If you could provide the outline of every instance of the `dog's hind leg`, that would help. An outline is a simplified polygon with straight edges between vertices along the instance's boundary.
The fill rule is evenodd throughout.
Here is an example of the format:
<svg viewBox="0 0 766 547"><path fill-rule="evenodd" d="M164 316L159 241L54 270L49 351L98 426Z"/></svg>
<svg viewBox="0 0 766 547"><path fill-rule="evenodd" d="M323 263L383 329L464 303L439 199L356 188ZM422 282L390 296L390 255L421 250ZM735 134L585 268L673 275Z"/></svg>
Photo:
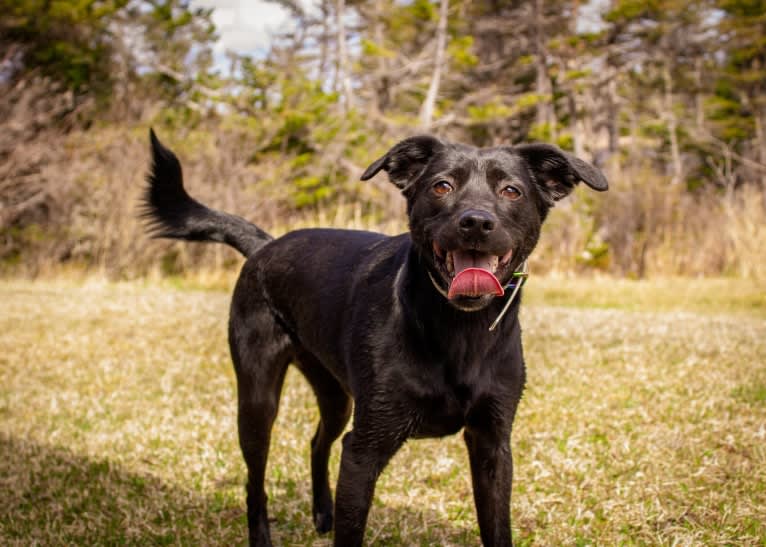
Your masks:
<svg viewBox="0 0 766 547"><path fill-rule="evenodd" d="M278 411L279 399L287 368L293 356L292 348L288 337L272 318L266 306L258 306L249 314L243 313L244 309L253 310L252 300L239 308L235 297L230 320L229 340L237 378L238 396L238 425L240 445L248 469L247 494L247 514L250 546L263 547L271 546L264 481L272 427Z"/></svg>
<svg viewBox="0 0 766 547"><path fill-rule="evenodd" d="M351 416L352 402L351 398L343 389L338 380L311 355L299 354L297 365L312 387L317 399L320 412L320 420L311 442L311 465L313 496L313 517L316 530L321 534L332 530L333 522L333 501L328 476L328 463L332 444L342 433Z"/></svg>

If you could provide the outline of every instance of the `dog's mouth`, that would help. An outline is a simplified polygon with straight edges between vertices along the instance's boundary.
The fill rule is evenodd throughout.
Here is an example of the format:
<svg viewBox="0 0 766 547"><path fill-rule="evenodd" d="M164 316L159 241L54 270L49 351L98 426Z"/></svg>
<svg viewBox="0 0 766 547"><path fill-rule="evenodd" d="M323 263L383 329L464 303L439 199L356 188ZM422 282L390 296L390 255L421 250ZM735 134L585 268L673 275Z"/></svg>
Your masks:
<svg viewBox="0 0 766 547"><path fill-rule="evenodd" d="M504 255L500 256L474 250L461 250L445 251L434 240L433 245L435 264L444 278L449 282L448 299L452 300L459 297L466 297L475 298L489 295L500 296L504 295L504 289L498 278L504 278L509 268L513 250L508 250Z"/></svg>

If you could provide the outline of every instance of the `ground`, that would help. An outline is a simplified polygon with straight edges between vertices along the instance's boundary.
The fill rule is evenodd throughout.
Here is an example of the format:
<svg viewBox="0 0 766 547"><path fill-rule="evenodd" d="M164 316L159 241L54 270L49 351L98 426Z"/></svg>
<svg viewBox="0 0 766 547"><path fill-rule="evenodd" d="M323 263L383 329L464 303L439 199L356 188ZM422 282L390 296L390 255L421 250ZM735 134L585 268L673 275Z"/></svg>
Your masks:
<svg viewBox="0 0 766 547"><path fill-rule="evenodd" d="M531 278L522 315L529 380L511 438L515 464L512 516L516 545L766 545L766 291L762 285L731 280L638 282L603 279ZM3 281L0 292L0 545L145 544L224 545L245 543L244 491L245 471L236 440L235 385L226 343L227 292L167 284ZM407 443L381 477L368 524L369 545L479 545L466 453L460 436ZM318 415L310 389L297 372L288 373L267 472L274 543L285 545L329 545L331 539L317 537L311 524L308 449ZM337 475L339 446L331 459L332 481Z"/></svg>

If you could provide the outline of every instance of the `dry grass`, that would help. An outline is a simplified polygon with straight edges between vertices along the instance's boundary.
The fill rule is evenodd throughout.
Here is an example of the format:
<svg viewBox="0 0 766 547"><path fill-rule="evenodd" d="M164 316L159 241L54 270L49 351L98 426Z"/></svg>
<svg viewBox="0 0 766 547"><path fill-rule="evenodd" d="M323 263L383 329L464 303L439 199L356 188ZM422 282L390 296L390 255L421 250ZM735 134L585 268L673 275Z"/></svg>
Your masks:
<svg viewBox="0 0 766 547"><path fill-rule="evenodd" d="M739 298L695 301L679 297L680 282L617 285L605 280L532 279L523 316L529 380L512 441L516 465L513 505L514 534L518 545L766 544L766 312L760 287L729 282L698 282L688 294L740 294ZM225 341L228 293L131 284L2 282L0 294L0 544L160 544L219 545L242 544L246 536L243 493L244 471L235 436L234 382ZM475 545L479 543L466 458L461 438L410 442L396 457L379 482L368 528L368 543L387 545ZM287 545L328 545L330 540L316 536L311 525L308 444L317 416L311 391L297 373L289 374L270 458L268 485L275 541ZM333 476L339 463L337 446L331 464ZM602 305L600 310L580 306L590 300Z"/></svg>
<svg viewBox="0 0 766 547"><path fill-rule="evenodd" d="M61 135L54 130L18 147L18 136L0 134L0 275L54 277L78 270L116 280L134 279L154 275L193 275L200 269L224 272L233 270L242 258L232 249L218 245L197 245L151 240L138 214L149 157L146 125L119 125ZM712 187L692 192L647 168L634 167L610 174L610 191L602 195L580 188L556 206L543 228L543 236L530 262L535 272L602 272L630 277L685 276L737 276L766 282L766 190L747 185L727 195ZM337 194L314 206L298 206L295 157L264 155L254 162L253 155L265 143L234 130L199 127L191 130L158 129L166 144L179 154L188 191L206 205L240 215L276 235L298 228L318 226L369 229L395 235L406 230L405 202L398 190L381 176L364 184L357 180L362 168L375 156L355 157L355 173L325 186ZM321 178L321 166L312 166L310 171Z"/></svg>

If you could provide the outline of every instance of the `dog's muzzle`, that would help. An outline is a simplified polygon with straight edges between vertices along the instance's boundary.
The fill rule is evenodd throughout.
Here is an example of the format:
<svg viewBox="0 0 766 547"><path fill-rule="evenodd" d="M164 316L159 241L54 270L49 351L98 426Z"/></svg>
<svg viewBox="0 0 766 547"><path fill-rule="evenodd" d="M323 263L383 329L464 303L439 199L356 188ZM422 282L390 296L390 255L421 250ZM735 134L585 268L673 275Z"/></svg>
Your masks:
<svg viewBox="0 0 766 547"><path fill-rule="evenodd" d="M502 296L504 292L503 286L497 277L502 277L510 262L513 253L511 249L504 256L498 256L474 250L455 250L446 252L434 241L433 245L436 264L449 282L447 297L451 300L460 297Z"/></svg>

